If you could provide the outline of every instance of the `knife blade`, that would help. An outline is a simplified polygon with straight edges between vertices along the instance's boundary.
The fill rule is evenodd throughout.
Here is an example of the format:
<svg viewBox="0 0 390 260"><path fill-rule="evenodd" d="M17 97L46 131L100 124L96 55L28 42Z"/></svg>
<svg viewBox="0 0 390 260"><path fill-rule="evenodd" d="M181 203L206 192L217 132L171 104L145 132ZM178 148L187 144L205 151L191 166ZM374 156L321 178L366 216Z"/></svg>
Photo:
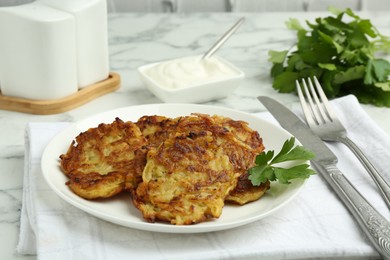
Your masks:
<svg viewBox="0 0 390 260"><path fill-rule="evenodd" d="M302 144L310 149L316 154L316 158L314 160L320 163L337 163L337 158L334 154L324 143L318 136L314 134L310 128L305 124L294 114L288 109L276 101L268 97L257 97L260 101L269 111L277 120L281 126L295 136Z"/></svg>
<svg viewBox="0 0 390 260"><path fill-rule="evenodd" d="M311 161L313 165L333 189L354 217L357 222L370 240L372 244L381 255L386 259L390 259L390 222L385 219L359 192L350 182L337 167L337 157L324 143L318 136L314 134L308 126L304 123L290 110L275 100L261 95L258 99L268 110L272 114L282 127L288 131L300 141L302 145L314 152L316 156Z"/></svg>

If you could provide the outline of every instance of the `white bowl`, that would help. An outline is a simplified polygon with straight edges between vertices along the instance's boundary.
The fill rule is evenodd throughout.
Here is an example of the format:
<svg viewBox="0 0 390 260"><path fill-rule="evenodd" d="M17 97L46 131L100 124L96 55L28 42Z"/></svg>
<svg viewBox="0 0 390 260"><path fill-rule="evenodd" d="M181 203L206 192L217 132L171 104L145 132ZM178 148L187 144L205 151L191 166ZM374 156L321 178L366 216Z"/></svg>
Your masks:
<svg viewBox="0 0 390 260"><path fill-rule="evenodd" d="M175 81L175 79L182 71L192 73L192 68L180 69L177 74L175 74L178 67L176 62L188 59L200 59L200 56L190 56L192 57L187 57L149 64L139 67L138 70L141 79L150 91L161 100L167 103L200 103L212 100L223 98L227 96L237 88L242 81L245 75L242 71L222 58L214 56L208 59L213 59L228 73L213 79L203 79L197 76L191 75L195 79L181 85L181 83L173 83L176 85L169 84L171 80ZM169 64L169 75L165 75L164 79L160 78L161 74L156 74L157 68L159 68L158 73L162 72L163 73L168 70L165 66L162 70L160 66L164 66ZM197 67L193 70L196 75Z"/></svg>

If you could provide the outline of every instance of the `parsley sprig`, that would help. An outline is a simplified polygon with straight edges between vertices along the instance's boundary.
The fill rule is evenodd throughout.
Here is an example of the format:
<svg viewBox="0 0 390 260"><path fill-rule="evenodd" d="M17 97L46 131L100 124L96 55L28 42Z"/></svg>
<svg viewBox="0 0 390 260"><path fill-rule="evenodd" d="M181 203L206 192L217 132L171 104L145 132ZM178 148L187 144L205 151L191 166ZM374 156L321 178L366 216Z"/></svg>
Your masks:
<svg viewBox="0 0 390 260"><path fill-rule="evenodd" d="M385 106L390 107L390 62L386 59L376 57L378 53L386 54L390 53L390 38L381 34L369 19L364 19L355 14L350 8L345 10L329 9L335 16L319 17L312 22L306 21L306 27L301 25L297 19L291 19L286 22L287 28L297 31L297 43L288 50L269 52L269 61L273 63L271 74L273 81L273 88L283 93L295 92L295 80L314 76L318 78L326 94L330 98L353 94L358 98L361 103L368 103L378 106Z"/></svg>
<svg viewBox="0 0 390 260"><path fill-rule="evenodd" d="M315 173L315 171L309 168L309 164L305 163L296 165L289 168L278 167L274 164L290 161L301 160L309 160L315 157L314 153L299 145L294 146L296 138L292 137L285 141L279 153L274 157L274 150L263 152L257 156L255 161L256 165L249 169L249 178L254 186L258 186L262 183L264 183L268 180L273 182L277 180L281 183L286 184L290 183L290 180L300 178L304 179Z"/></svg>

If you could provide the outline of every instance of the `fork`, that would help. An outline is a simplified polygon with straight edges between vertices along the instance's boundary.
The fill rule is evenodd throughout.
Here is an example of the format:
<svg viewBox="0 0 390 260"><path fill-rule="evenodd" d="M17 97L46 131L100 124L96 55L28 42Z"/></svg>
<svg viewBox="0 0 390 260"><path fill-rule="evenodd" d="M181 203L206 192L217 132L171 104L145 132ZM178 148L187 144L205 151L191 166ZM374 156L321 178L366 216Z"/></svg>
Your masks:
<svg viewBox="0 0 390 260"><path fill-rule="evenodd" d="M323 141L340 142L346 145L357 157L373 179L388 207L390 208L390 185L375 168L360 149L347 135L347 131L335 114L319 82L316 77L314 77L315 89L310 78L307 79L307 82L302 78L302 87L297 79L296 81L296 87L305 118L307 123L314 133L320 137Z"/></svg>

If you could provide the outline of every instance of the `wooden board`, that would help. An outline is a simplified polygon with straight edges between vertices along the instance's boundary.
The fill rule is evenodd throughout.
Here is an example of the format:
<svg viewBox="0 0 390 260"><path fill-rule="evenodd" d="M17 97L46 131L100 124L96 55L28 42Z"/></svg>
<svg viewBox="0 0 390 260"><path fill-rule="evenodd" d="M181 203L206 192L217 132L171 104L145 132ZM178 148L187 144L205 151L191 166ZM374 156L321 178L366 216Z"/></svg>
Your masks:
<svg viewBox="0 0 390 260"><path fill-rule="evenodd" d="M120 78L119 74L111 72L106 80L101 81L81 89L78 92L64 98L52 100L36 100L5 96L0 94L0 109L21 112L25 113L45 115L61 113L76 108L98 97L116 90L120 87Z"/></svg>

